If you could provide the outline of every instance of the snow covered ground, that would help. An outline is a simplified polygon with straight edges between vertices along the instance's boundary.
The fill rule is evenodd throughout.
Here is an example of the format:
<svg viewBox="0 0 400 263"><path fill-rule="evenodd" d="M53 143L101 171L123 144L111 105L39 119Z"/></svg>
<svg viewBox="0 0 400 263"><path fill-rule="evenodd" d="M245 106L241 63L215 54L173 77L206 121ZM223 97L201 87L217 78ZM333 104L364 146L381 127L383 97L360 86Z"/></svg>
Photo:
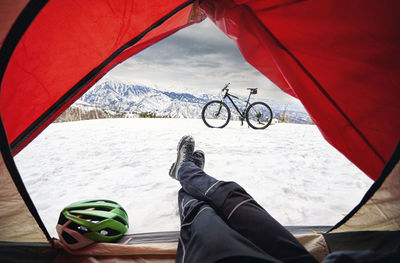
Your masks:
<svg viewBox="0 0 400 263"><path fill-rule="evenodd" d="M200 119L108 119L52 124L32 143L16 156L16 162L30 194L51 235L56 236L55 226L62 208L72 202L84 199L105 198L117 201L125 207L130 217L130 233L175 230L179 229L177 209L177 193L180 184L168 176L168 171L176 156L176 145L182 135L191 134L196 140L196 148L204 150L206 154L206 162L205 171L218 179L235 181L240 184L283 225L332 225L338 221L359 202L372 181L323 139L315 125L283 124L272 125L265 130L254 130L241 125L237 122L231 122L225 129L211 129L206 127Z"/></svg>

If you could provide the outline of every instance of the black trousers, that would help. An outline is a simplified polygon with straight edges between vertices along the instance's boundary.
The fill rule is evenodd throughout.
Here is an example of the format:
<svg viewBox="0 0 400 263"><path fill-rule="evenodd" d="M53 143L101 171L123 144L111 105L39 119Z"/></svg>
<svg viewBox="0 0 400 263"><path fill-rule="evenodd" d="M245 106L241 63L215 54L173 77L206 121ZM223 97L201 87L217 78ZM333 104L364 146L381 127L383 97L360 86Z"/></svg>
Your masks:
<svg viewBox="0 0 400 263"><path fill-rule="evenodd" d="M313 263L317 262L296 239L296 238L262 208L244 189L234 182L219 181L208 175L193 163L189 162L183 164L179 171L178 178L182 186L178 194L179 211L181 222L180 238L175 262L194 262L198 263L217 262L308 262Z"/></svg>

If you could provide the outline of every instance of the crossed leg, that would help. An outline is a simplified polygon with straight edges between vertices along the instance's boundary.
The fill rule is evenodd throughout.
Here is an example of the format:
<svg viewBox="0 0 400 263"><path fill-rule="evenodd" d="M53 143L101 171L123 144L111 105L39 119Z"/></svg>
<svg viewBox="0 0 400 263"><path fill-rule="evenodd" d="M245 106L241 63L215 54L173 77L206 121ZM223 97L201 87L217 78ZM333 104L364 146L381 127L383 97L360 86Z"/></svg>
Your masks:
<svg viewBox="0 0 400 263"><path fill-rule="evenodd" d="M177 254L177 262L217 262L224 259L230 262L317 262L299 242L280 224L261 207L244 189L234 182L219 181L207 174L192 162L184 162L178 172L178 177L182 187L178 195L179 209L181 220L181 234Z"/></svg>

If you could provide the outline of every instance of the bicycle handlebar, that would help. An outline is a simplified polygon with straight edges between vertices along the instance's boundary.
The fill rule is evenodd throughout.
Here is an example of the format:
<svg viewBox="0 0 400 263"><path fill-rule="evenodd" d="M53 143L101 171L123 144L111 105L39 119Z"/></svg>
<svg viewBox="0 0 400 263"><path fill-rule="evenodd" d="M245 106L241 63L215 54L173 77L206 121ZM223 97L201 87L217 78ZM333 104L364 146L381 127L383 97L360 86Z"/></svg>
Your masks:
<svg viewBox="0 0 400 263"><path fill-rule="evenodd" d="M223 89L221 90L223 91L227 90L228 86L230 85L230 83L226 83Z"/></svg>

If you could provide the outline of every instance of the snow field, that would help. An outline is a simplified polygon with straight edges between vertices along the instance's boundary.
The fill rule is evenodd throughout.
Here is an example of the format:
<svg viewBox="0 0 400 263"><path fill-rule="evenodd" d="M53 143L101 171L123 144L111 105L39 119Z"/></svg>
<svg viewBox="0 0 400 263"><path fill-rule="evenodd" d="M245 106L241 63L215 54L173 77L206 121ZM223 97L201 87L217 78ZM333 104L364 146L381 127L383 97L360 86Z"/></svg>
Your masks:
<svg viewBox="0 0 400 263"><path fill-rule="evenodd" d="M315 125L283 124L272 125L265 130L254 130L233 120L223 129L211 129L206 127L200 119L104 119L86 121L52 124L35 140L16 156L16 162L29 192L45 224L52 236L56 236L55 226L61 209L72 202L85 199L104 198L119 202L128 212L130 219L129 233L175 230L179 230L179 223L177 201L177 192L180 187L179 183L168 176L169 168L176 158L176 145L183 135L190 134L194 136L197 149L202 149L206 155L205 172L221 180L235 181L241 185L273 216L284 225L332 225L337 222L358 203L371 184L371 180L342 155L325 141Z"/></svg>

